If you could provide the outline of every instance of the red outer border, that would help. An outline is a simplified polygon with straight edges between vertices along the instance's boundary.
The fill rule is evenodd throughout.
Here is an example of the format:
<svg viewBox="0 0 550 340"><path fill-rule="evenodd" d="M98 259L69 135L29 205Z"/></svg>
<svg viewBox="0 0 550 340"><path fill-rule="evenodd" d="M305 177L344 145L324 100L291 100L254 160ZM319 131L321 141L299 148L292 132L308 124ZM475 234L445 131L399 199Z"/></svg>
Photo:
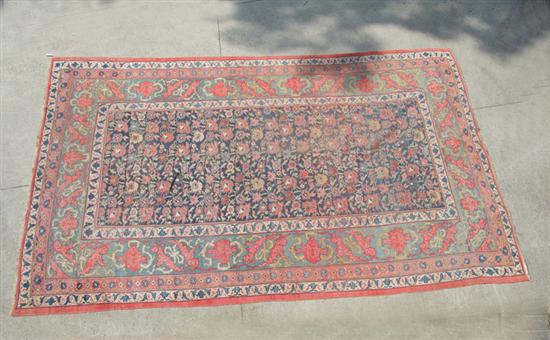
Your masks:
<svg viewBox="0 0 550 340"><path fill-rule="evenodd" d="M527 267L519 245L515 226L512 221L511 213L505 204L503 195L498 184L497 178L491 162L491 159L488 150L479 133L480 129L478 125L477 119L473 109L469 94L460 65L459 65L453 52L449 49L448 51L457 68L464 89L465 95L469 108L479 142L482 150L485 154L487 158L487 163L495 185L496 190L501 200L502 206L508 216L508 220L511 227L513 236L521 265L524 272L524 276L529 280L529 276Z"/></svg>
<svg viewBox="0 0 550 340"><path fill-rule="evenodd" d="M421 49L387 50L337 54L305 55L275 56L243 56L209 57L153 58L124 58L102 57L53 57L50 62L41 129L37 141L37 150L35 158L23 233L20 248L17 282L14 301L11 313L12 316L30 316L56 314L81 313L116 310L126 310L147 308L213 306L272 301L290 301L347 297L389 295L402 293L423 292L447 288L453 288L481 284L506 283L512 283L529 281L529 275L518 242L515 228L511 220L511 216L507 207L502 203L512 227L512 232L522 267L525 273L524 275L505 277L481 277L456 281L417 286L388 289L378 289L358 291L313 293L288 294L222 298L193 301L184 301L118 304L112 303L76 306L56 307L38 307L25 309L17 308L17 302L19 295L24 244L30 213L41 144L43 137L47 113L47 107L51 86L51 78L54 62L59 61L105 61L136 62L187 61L281 59L322 58L326 58L377 55L403 53L438 52L449 52L456 66L459 73L476 131L480 130L472 107L462 71L453 53L450 48L426 48ZM487 149L478 132L478 136L483 152L487 155L489 169L494 180L496 189L502 201L504 201L493 169Z"/></svg>
<svg viewBox="0 0 550 340"><path fill-rule="evenodd" d="M23 231L20 244L20 250L17 267L17 277L15 295L12 310L12 315L16 316L21 309L16 308L18 299L20 292L20 284L21 278L22 262L24 251L24 244L27 232L27 228L29 220L32 203L32 198L35 187L35 181L41 146L41 142L43 137L47 114L47 109L51 86L51 80L54 61L51 59L48 72L48 79L44 99L43 116L40 131L36 143L36 153L35 160L32 171L32 177L29 191L29 195Z"/></svg>
<svg viewBox="0 0 550 340"><path fill-rule="evenodd" d="M208 61L212 60L216 61L233 60L260 60L264 59L268 60L275 59L297 59L320 58L350 57L355 56L380 55L388 54L407 53L434 52L448 52L452 53L450 48L425 48L421 49L386 50L361 52L333 54L326 54L294 55L262 56L209 56L187 57L174 57L170 58L156 57L133 57L75 57L70 57L66 56L62 57L52 57L52 62L59 61L101 61L124 62L155 62L178 61Z"/></svg>
<svg viewBox="0 0 550 340"><path fill-rule="evenodd" d="M57 307L43 307L23 309L15 309L11 312L13 316L29 316L55 314L80 313L103 311L139 309L148 308L179 307L191 307L200 306L205 307L249 303L272 301L293 301L319 299L325 299L351 297L389 295L402 293L421 292L437 290L444 288L452 288L483 284L524 282L530 279L526 276L500 277L491 278L489 277L482 277L471 279L418 286L407 287L388 289L378 289L358 291L315 293L268 295L221 298L192 301L159 302L143 303L119 304L113 303L77 306Z"/></svg>

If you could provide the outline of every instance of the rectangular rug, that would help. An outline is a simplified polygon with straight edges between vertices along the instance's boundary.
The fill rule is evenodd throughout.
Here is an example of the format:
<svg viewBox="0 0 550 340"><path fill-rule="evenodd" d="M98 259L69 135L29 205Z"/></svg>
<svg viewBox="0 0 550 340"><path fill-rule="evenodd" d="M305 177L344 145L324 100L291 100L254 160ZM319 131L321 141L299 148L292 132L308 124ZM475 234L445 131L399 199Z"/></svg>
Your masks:
<svg viewBox="0 0 550 340"><path fill-rule="evenodd" d="M293 300L387 294L422 291L475 284L527 281L528 277L509 215L498 190L486 150L481 141L461 72L450 49L431 49L314 56L187 58L52 58L47 95L22 243L13 316L153 307L198 306L281 300Z"/></svg>

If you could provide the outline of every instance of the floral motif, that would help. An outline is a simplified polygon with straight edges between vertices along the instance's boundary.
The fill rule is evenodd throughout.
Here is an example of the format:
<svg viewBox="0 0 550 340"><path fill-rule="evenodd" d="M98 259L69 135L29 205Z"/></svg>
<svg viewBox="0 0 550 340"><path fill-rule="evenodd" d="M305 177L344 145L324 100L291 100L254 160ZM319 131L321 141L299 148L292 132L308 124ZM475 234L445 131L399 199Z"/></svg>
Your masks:
<svg viewBox="0 0 550 340"><path fill-rule="evenodd" d="M140 270L142 264L146 263L147 261L146 257L140 253L136 245L137 244L131 244L127 251L124 253L123 258L125 268L133 272L136 272Z"/></svg>
<svg viewBox="0 0 550 340"><path fill-rule="evenodd" d="M224 97L228 95L232 90L232 87L228 86L225 81L219 80L213 85L209 88L209 90L214 96L219 97Z"/></svg>
<svg viewBox="0 0 550 340"><path fill-rule="evenodd" d="M154 89L153 83L148 81L144 81L146 82L141 82L137 87L137 92L141 94L144 97L149 97L153 93Z"/></svg>
<svg viewBox="0 0 550 340"><path fill-rule="evenodd" d="M314 236L309 236L307 242L300 247L296 249L296 253L303 255L306 260L311 263L314 264L320 261L323 255L327 255L327 249L320 246L317 242Z"/></svg>
<svg viewBox="0 0 550 340"><path fill-rule="evenodd" d="M293 78L288 79L284 85L286 87L291 90L293 94L297 94L301 93L302 89L307 85L305 81L302 79L295 77L291 77Z"/></svg>
<svg viewBox="0 0 550 340"><path fill-rule="evenodd" d="M427 87L428 91L429 91L436 96L437 96L442 92L444 88L443 87L440 83L433 81L434 82L430 82Z"/></svg>
<svg viewBox="0 0 550 340"><path fill-rule="evenodd" d="M76 229L78 221L77 220L72 213L67 213L64 218L60 220L59 225L59 227L63 230L64 234L69 234L75 229Z"/></svg>
<svg viewBox="0 0 550 340"><path fill-rule="evenodd" d="M89 94L83 94L82 96L77 99L76 103L78 107L82 108L86 108L90 107L93 103L93 101Z"/></svg>
<svg viewBox="0 0 550 340"><path fill-rule="evenodd" d="M401 228L395 228L388 233L388 237L384 240L384 244L394 249L397 255L402 255L407 244L410 239L411 241L411 236L407 233Z"/></svg>
<svg viewBox="0 0 550 340"><path fill-rule="evenodd" d="M367 77L364 77L357 81L356 85L358 89L362 92L367 93L369 93L373 91L377 88L378 88L378 84L374 83L372 80Z"/></svg>
<svg viewBox="0 0 550 340"><path fill-rule="evenodd" d="M231 245L229 240L225 239L222 239L215 242L213 248L208 250L207 254L215 260L219 261L223 265L227 265L234 252L237 252L237 247Z"/></svg>
<svg viewBox="0 0 550 340"><path fill-rule="evenodd" d="M474 198L470 196L466 196L466 197L460 200L461 207L469 211L472 211L477 209L478 207L478 202Z"/></svg>
<svg viewBox="0 0 550 340"><path fill-rule="evenodd" d="M162 90L162 86L158 83L150 81L142 81L136 84L131 87L132 91L136 92L142 99L147 100L151 99L154 94ZM108 83L110 90L114 92L119 98L124 96L120 91L120 89L114 87L113 83Z"/></svg>

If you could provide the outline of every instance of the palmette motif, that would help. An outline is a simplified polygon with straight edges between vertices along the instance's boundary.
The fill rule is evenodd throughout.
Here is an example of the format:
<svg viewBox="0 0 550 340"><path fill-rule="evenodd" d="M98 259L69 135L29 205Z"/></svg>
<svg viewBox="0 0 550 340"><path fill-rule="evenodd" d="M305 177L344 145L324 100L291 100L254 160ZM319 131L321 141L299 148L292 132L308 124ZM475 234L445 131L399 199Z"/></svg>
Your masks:
<svg viewBox="0 0 550 340"><path fill-rule="evenodd" d="M479 139L461 76L451 52L444 50L352 54L348 55L268 58L132 60L60 58L53 61L44 122L21 253L20 273L14 311L16 315L158 306L212 304L389 293L458 286L475 283L526 281L527 277L508 214L497 189L487 155Z"/></svg>

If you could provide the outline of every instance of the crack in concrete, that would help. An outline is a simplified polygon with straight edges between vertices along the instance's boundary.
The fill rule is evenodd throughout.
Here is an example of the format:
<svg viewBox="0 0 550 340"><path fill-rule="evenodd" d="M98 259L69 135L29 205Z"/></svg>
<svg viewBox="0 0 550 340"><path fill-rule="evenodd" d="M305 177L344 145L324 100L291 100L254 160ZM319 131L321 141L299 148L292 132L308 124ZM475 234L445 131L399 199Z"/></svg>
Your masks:
<svg viewBox="0 0 550 340"><path fill-rule="evenodd" d="M219 20L219 16L217 16L217 27L218 35L219 55L222 56L222 51L221 38L220 25Z"/></svg>
<svg viewBox="0 0 550 340"><path fill-rule="evenodd" d="M16 189L20 188L29 187L29 185L16 185L18 186L14 186L8 187L0 188L0 191Z"/></svg>
<svg viewBox="0 0 550 340"><path fill-rule="evenodd" d="M256 2L265 1L263 0L245 0L243 1L235 2L235 4L247 4Z"/></svg>
<svg viewBox="0 0 550 340"><path fill-rule="evenodd" d="M517 102L512 102L500 104L490 105L478 107L474 107L473 109L477 111L478 110L503 106L518 104L523 103L522 101L515 101Z"/></svg>

